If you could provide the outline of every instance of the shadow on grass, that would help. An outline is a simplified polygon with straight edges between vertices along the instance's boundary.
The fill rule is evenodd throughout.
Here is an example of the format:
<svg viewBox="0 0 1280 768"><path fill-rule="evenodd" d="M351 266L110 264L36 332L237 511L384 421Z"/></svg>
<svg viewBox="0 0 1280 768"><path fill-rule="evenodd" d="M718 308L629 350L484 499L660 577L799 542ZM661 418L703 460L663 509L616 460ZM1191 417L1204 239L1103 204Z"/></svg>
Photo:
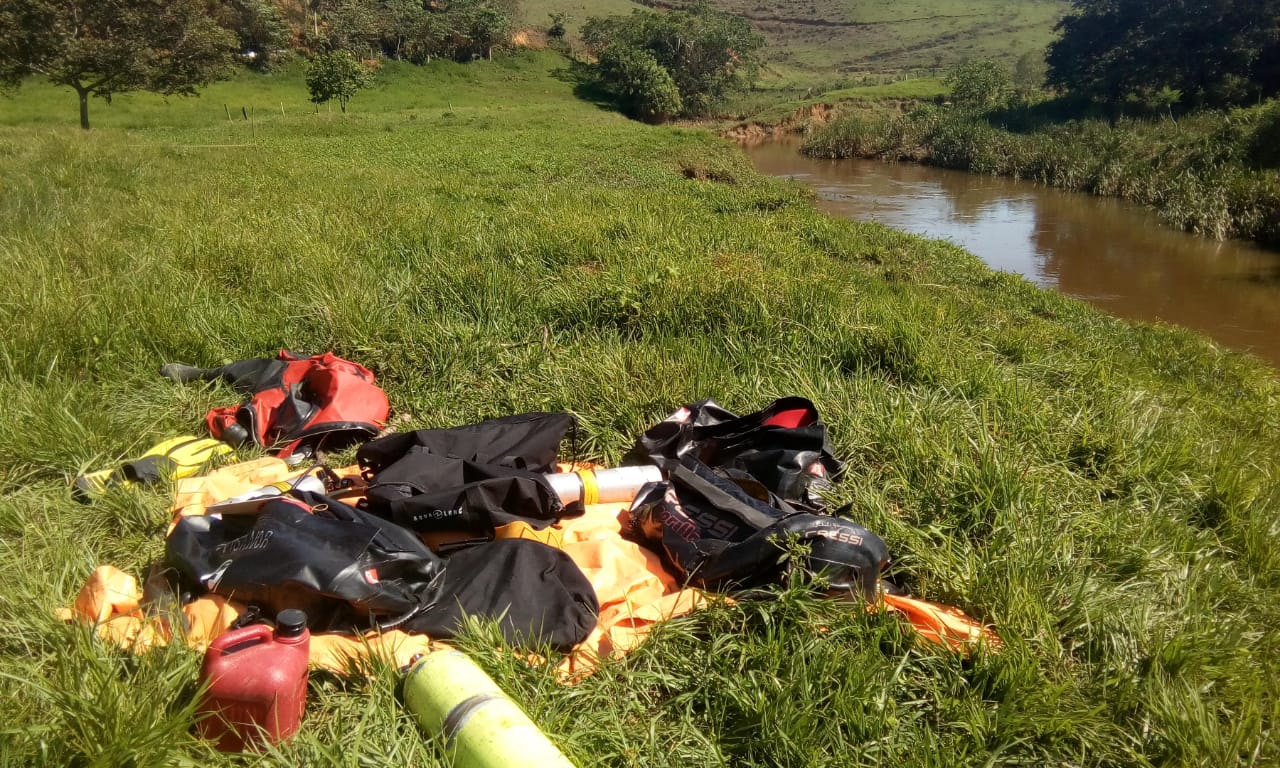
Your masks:
<svg viewBox="0 0 1280 768"><path fill-rule="evenodd" d="M578 61L570 61L567 66L552 70L551 74L555 79L574 85L573 94L579 99L611 111L619 111L615 97L600 86L590 66L584 62Z"/></svg>

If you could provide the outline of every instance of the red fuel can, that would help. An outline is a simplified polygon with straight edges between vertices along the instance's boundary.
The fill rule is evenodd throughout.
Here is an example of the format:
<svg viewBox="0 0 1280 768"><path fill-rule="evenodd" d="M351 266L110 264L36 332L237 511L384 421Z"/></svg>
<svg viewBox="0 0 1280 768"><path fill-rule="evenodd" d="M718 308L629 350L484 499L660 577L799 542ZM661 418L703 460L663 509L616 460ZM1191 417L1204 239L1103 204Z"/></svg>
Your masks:
<svg viewBox="0 0 1280 768"><path fill-rule="evenodd" d="M290 737L298 730L304 712L307 688L310 635L304 611L289 609L278 613L275 630L262 623L223 633L210 644L203 662L201 677L206 686L198 708L197 729L201 736L214 741L219 751L235 752L269 743L277 743Z"/></svg>

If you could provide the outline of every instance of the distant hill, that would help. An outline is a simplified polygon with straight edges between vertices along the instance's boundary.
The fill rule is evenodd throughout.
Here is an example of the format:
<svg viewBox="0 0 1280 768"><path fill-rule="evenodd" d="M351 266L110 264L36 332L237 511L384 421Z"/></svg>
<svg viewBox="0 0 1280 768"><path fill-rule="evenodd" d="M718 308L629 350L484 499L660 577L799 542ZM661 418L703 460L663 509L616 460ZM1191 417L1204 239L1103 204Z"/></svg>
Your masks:
<svg viewBox="0 0 1280 768"><path fill-rule="evenodd" d="M803 82L868 73L936 72L968 58L989 58L1005 62L1010 68L1025 53L1041 54L1054 36L1053 27L1069 7L1069 0L710 0L714 6L747 17L768 40L765 80ZM564 14L571 37L590 16L624 15L639 9L677 9L686 7L692 0L519 0L519 25L525 29L546 31L552 13ZM297 37L316 22L309 0L274 0Z"/></svg>
<svg viewBox="0 0 1280 768"><path fill-rule="evenodd" d="M769 41L767 52L773 74L894 72L940 69L967 58L993 58L1012 66L1023 53L1042 51L1054 37L1053 26L1069 7L1067 0L769 0L712 0L714 6L748 17ZM684 0L522 0L522 16L527 25L545 28L551 12L566 13L573 31L589 16L623 14L638 8L681 8L689 4Z"/></svg>

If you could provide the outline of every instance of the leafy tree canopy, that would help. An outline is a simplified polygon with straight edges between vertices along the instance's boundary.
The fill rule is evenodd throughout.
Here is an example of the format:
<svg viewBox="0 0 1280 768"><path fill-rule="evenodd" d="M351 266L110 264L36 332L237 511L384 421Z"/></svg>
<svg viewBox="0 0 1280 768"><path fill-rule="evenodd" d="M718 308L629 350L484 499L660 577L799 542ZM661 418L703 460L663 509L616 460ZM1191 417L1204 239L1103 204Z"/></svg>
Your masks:
<svg viewBox="0 0 1280 768"><path fill-rule="evenodd" d="M602 52L597 63L601 79L612 84L614 93L624 113L651 122L660 122L680 113L683 108L679 91L669 72L663 68L650 51L624 46L613 46Z"/></svg>
<svg viewBox="0 0 1280 768"><path fill-rule="evenodd" d="M43 75L56 84L72 87L79 95L81 128L89 129L88 97L92 95L110 100L111 95L140 89L168 95L194 95L196 88L226 75L238 42L232 33L215 22L200 0L3 0L0 4L0 83L16 87L26 76Z"/></svg>
<svg viewBox="0 0 1280 768"><path fill-rule="evenodd" d="M1168 94L1177 92L1194 105L1226 105L1280 92L1280 0L1073 0L1072 12L1057 25L1060 37L1050 48L1048 56L1048 82L1056 88L1116 106L1132 99L1149 104L1164 102Z"/></svg>
<svg viewBox="0 0 1280 768"><path fill-rule="evenodd" d="M663 13L640 11L621 17L594 17L587 20L581 33L589 53L597 58L596 75L603 89L615 94L626 109L631 94L658 86L649 59L666 72L679 94L680 114L693 116L705 114L730 91L740 86L756 72L758 52L763 48L764 40L743 17L715 10L705 3L697 3L686 10ZM649 85L629 81L627 76L641 77L649 81ZM621 49L647 53L647 57L636 54L622 54ZM663 105L676 103L664 97Z"/></svg>
<svg viewBox="0 0 1280 768"><path fill-rule="evenodd" d="M348 51L340 50L321 53L313 59L306 72L306 82L312 102L319 104L335 99L339 101L341 111L345 113L349 100L359 91L372 83L373 77L369 69Z"/></svg>
<svg viewBox="0 0 1280 768"><path fill-rule="evenodd" d="M288 55L291 35L288 25L281 13L280 9L273 0L208 0L208 13L221 26L231 31L237 38L240 55L251 68L260 71L267 71L282 58Z"/></svg>
<svg viewBox="0 0 1280 768"><path fill-rule="evenodd" d="M509 40L518 11L518 0L361 0L321 0L316 5L318 17L323 19L323 28L318 21L311 42L313 50L348 50L360 56L371 57L381 54L393 58L422 63L434 57L446 57L464 61L482 57L491 59L494 49Z"/></svg>

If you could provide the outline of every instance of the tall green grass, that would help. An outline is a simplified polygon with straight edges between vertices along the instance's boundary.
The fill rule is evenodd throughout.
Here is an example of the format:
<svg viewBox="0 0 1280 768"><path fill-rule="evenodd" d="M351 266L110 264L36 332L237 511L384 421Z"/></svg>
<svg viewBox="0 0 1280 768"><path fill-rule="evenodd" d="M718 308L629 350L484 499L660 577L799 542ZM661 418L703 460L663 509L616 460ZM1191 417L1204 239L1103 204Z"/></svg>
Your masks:
<svg viewBox="0 0 1280 768"><path fill-rule="evenodd" d="M1280 565L1275 514L1280 505L1280 386L1263 363L1168 326L1127 324L988 268L956 247L819 215L799 188L758 176L735 148L698 131L641 126L574 99L555 58L387 70L379 87L354 99L348 116L309 107L299 77L246 78L170 104L138 95L95 108L95 131L81 133L66 95L33 83L0 116L0 355L0 562L6 575L0 602L0 762L16 765L238 765L189 735L197 655L181 647L131 657L53 619L97 563L111 562L140 576L161 551L167 501L162 490L122 490L89 507L71 501L67 480L82 468L106 466L169 435L197 430L206 408L236 399L228 389L172 386L156 374L162 362L212 363L291 350L331 350L374 368L406 427L446 426L531 409L568 409L582 417L584 457L615 462L641 430L685 402L710 396L741 413L787 393L814 398L850 471L832 497L887 540L895 558L889 575L922 596L956 605L999 628L1007 649L966 658L918 643L893 620L786 591L775 601L719 605L665 625L645 647L571 688L502 651L482 627L464 645L581 765L1268 765L1280 758L1273 730L1280 701ZM286 765L442 765L439 746L419 732L397 702L394 671L380 666L373 676L315 674L302 734L255 762ZM227 119L223 105L253 107L254 121Z"/></svg>
<svg viewBox="0 0 1280 768"><path fill-rule="evenodd" d="M1121 198L1151 207L1171 226L1218 239L1249 238L1271 246L1280 245L1280 179L1274 147L1280 145L1280 104L1273 103L1224 113L1204 112L1179 119L1124 119L1113 124L1102 119L1077 119L1058 122L1035 119L1033 107L981 114L966 110L925 106L903 115L869 117L853 112L810 137L803 151L821 157L869 157L912 161L994 175L1008 175L1076 191Z"/></svg>

